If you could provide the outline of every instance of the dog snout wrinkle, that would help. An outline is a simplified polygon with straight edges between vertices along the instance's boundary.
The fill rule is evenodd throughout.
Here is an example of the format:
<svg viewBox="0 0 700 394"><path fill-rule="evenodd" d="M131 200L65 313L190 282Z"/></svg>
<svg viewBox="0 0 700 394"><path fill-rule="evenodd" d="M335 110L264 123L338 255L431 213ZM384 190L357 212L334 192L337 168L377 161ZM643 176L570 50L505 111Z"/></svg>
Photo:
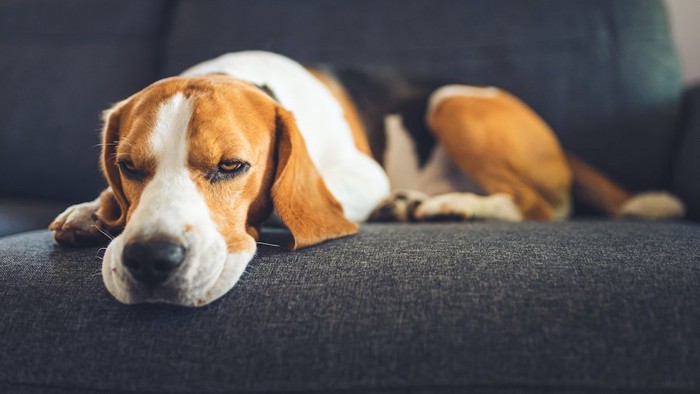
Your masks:
<svg viewBox="0 0 700 394"><path fill-rule="evenodd" d="M165 282L178 267L180 267L185 259L185 249L182 245L168 241L148 241L144 242L134 242L127 244L124 248L122 257L124 265L134 279L148 286L153 286Z"/></svg>

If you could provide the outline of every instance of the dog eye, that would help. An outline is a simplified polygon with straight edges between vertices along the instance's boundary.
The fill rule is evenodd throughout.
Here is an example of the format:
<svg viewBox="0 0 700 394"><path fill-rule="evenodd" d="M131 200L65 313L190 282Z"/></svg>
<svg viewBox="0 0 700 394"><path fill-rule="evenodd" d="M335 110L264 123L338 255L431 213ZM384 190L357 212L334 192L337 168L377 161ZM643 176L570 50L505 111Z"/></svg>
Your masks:
<svg viewBox="0 0 700 394"><path fill-rule="evenodd" d="M123 175L128 178L134 180L141 180L144 176L143 172L139 171L130 160L121 160L117 163Z"/></svg>
<svg viewBox="0 0 700 394"><path fill-rule="evenodd" d="M220 162L218 165L218 170L219 172L230 173L240 170L244 163L241 162L225 161L224 162Z"/></svg>
<svg viewBox="0 0 700 394"><path fill-rule="evenodd" d="M250 166L249 164L244 162L231 160L226 160L220 162L217 166L216 170L211 172L208 177L211 182L215 182L223 180L230 179L239 175L246 171Z"/></svg>

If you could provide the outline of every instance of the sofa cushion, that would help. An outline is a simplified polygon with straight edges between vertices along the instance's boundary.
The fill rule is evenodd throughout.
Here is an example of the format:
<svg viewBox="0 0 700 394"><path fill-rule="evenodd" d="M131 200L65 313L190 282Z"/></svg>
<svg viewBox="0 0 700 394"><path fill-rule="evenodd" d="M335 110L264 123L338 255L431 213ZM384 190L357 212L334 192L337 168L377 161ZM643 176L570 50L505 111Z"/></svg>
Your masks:
<svg viewBox="0 0 700 394"><path fill-rule="evenodd" d="M347 2L318 0L261 0L253 2L245 0L182 0L176 8L164 62L166 75L177 74L196 63L230 51L261 49L279 52L306 63L330 63L339 67L397 67L403 71L459 83L497 85L512 91L534 107L553 127L565 146L607 173L633 191L667 187L681 90L680 68L671 40L663 2L658 0L629 1L581 0L560 2L548 0L412 0L356 0Z"/></svg>
<svg viewBox="0 0 700 394"><path fill-rule="evenodd" d="M11 392L188 392L499 392L665 390L700 390L700 251L700 226L670 223L592 222L552 223L484 223L363 226L359 234L294 252L262 244L241 282L219 301L198 310L156 305L125 306L112 299L101 283L99 252L95 249L70 249L54 246L48 232L42 231L0 239L0 385ZM283 242L273 237L266 233L269 242Z"/></svg>
<svg viewBox="0 0 700 394"><path fill-rule="evenodd" d="M162 16L165 4L161 1L138 2L77 0L60 1L42 0L9 0L0 3L0 139L0 168L11 169L0 172L0 197L6 197L82 201L95 198L104 183L98 169L100 112L155 80Z"/></svg>

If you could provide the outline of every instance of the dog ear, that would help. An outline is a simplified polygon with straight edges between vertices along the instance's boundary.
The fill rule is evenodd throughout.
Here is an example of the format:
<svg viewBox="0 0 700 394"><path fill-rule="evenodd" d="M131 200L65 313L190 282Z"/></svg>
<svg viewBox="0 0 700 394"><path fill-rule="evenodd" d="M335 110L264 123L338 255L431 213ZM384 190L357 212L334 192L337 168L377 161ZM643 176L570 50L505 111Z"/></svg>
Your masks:
<svg viewBox="0 0 700 394"><path fill-rule="evenodd" d="M103 113L104 126L102 132L102 146L101 165L103 173L110 187L103 192L100 196L100 205L96 215L96 223L104 230L114 234L122 231L126 223L126 217L129 204L124 194L121 182L120 172L116 163L116 152L119 141L120 119L125 101L121 101Z"/></svg>
<svg viewBox="0 0 700 394"><path fill-rule="evenodd" d="M277 163L276 175L272 189L273 204L280 217L290 230L294 239L289 248L294 250L332 239L356 233L359 226L345 218L342 206L329 191L309 155L304 140L297 127L296 121L291 113L278 106L276 115Z"/></svg>

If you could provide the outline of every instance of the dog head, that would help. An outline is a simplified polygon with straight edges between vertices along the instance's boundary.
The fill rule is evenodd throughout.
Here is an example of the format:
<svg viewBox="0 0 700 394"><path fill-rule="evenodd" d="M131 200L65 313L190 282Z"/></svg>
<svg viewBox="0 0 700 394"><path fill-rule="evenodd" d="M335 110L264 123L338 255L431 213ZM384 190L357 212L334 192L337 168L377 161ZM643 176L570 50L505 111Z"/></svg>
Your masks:
<svg viewBox="0 0 700 394"><path fill-rule="evenodd" d="M96 221L109 230L122 232L109 243L104 257L102 273L106 287L115 298L124 303L161 302L190 306L204 305L218 298L234 286L255 253L259 227L274 207L295 238L290 248L295 249L356 232L358 227L344 218L342 207L329 191L310 158L293 116L264 92L249 83L225 76L212 75L192 78L171 78L160 81L112 107L104 115L102 166L112 192L102 195Z"/></svg>

